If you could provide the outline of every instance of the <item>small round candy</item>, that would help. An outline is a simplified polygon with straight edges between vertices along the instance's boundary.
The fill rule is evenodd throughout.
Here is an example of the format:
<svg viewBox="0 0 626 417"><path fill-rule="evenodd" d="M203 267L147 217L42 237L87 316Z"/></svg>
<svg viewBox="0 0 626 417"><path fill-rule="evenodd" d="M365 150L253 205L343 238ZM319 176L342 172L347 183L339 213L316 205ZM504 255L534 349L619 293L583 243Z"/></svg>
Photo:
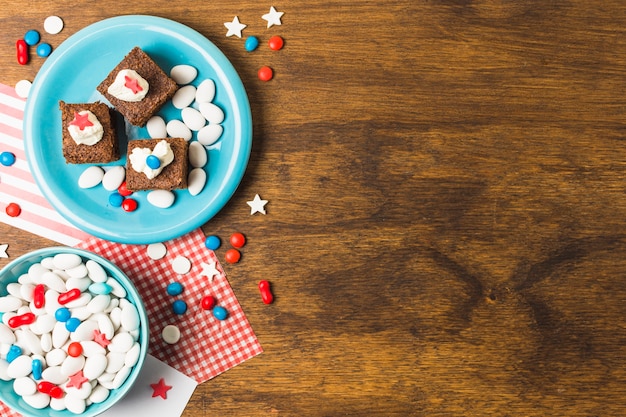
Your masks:
<svg viewBox="0 0 626 417"><path fill-rule="evenodd" d="M221 239L217 236L213 235L206 237L205 244L206 248L207 248L214 251L218 249L221 245Z"/></svg>
<svg viewBox="0 0 626 417"><path fill-rule="evenodd" d="M201 300L201 305L202 309L206 310L210 310L215 307L216 302L214 297L210 295L206 295L208 296L204 296Z"/></svg>
<svg viewBox="0 0 626 417"><path fill-rule="evenodd" d="M121 185L118 187L117 192L121 195L125 197L126 197L132 194L133 192L129 190L128 190L126 181L123 181Z"/></svg>
<svg viewBox="0 0 626 417"><path fill-rule="evenodd" d="M65 322L71 317L71 313L69 309L65 307L60 307L62 308L58 308L55 312L55 319L60 322Z"/></svg>
<svg viewBox="0 0 626 417"><path fill-rule="evenodd" d="M262 66L258 71L258 78L262 81L268 81L272 79L273 77L273 71L270 67L266 66Z"/></svg>
<svg viewBox="0 0 626 417"><path fill-rule="evenodd" d="M181 294L183 291L183 285L179 282L171 282L167 287L166 292L167 290L168 295L175 296Z"/></svg>
<svg viewBox="0 0 626 417"><path fill-rule="evenodd" d="M34 30L30 30L28 31L27 31L23 38L28 45L31 46L35 45L38 43L40 39L40 35L38 31Z"/></svg>
<svg viewBox="0 0 626 417"><path fill-rule="evenodd" d="M230 240L231 245L235 248L241 248L245 245L246 241L245 237L242 233L236 232L231 235Z"/></svg>
<svg viewBox="0 0 626 417"><path fill-rule="evenodd" d="M216 319L221 320L225 320L228 316L228 312L224 307L220 306L215 306L213 309L213 314Z"/></svg>
<svg viewBox="0 0 626 417"><path fill-rule="evenodd" d="M18 96L22 98L27 98L29 94L30 90L32 86L32 82L28 80L23 79L23 80L18 81L15 86L15 91Z"/></svg>
<svg viewBox="0 0 626 417"><path fill-rule="evenodd" d="M168 325L163 328L162 333L162 338L166 343L170 344L174 344L178 342L180 338L180 331L178 327L174 325Z"/></svg>
<svg viewBox="0 0 626 417"><path fill-rule="evenodd" d="M73 342L68 345L68 349L67 352L69 356L73 357L77 357L81 355L83 351L83 348L80 342Z"/></svg>
<svg viewBox="0 0 626 417"><path fill-rule="evenodd" d="M124 197L118 192L114 192L109 195L109 199L108 200L110 205L114 207L121 207L124 200Z"/></svg>
<svg viewBox="0 0 626 417"><path fill-rule="evenodd" d="M16 160L16 158L14 154L10 152L6 151L0 153L0 164L1 164L5 166L10 166L14 164Z"/></svg>
<svg viewBox="0 0 626 417"><path fill-rule="evenodd" d="M138 204L136 200L128 198L127 198L123 200L122 205L123 210L128 211L126 212L131 212L136 210L138 206Z"/></svg>
<svg viewBox="0 0 626 417"><path fill-rule="evenodd" d="M158 157L154 155L150 155L146 157L146 164L149 168L154 169L158 169L161 165L161 163Z"/></svg>
<svg viewBox="0 0 626 417"><path fill-rule="evenodd" d="M284 42L283 38L277 35L271 37L268 42L269 48L276 51L282 49Z"/></svg>
<svg viewBox="0 0 626 417"><path fill-rule="evenodd" d="M66 329L70 332L74 332L78 327L80 324L81 323L79 319L75 317L70 317L65 323L65 325Z"/></svg>
<svg viewBox="0 0 626 417"><path fill-rule="evenodd" d="M250 52L256 50L259 44L259 39L255 36L250 36L246 39L245 44L245 49Z"/></svg>
<svg viewBox="0 0 626 417"><path fill-rule="evenodd" d="M37 55L44 58L49 56L52 51L52 48L50 44L46 43L42 43L37 46L36 51Z"/></svg>
<svg viewBox="0 0 626 417"><path fill-rule="evenodd" d="M230 264L236 263L240 260L241 254L237 249L229 249L225 254L225 259L228 263L232 263Z"/></svg>
<svg viewBox="0 0 626 417"><path fill-rule="evenodd" d="M7 215L11 217L16 217L20 215L21 213L21 208L18 204L14 203L9 203L11 204L8 204L5 210Z"/></svg>
<svg viewBox="0 0 626 417"><path fill-rule="evenodd" d="M175 314L180 315L184 314L187 310L187 304L182 300L177 300L172 303L172 310Z"/></svg>
<svg viewBox="0 0 626 417"><path fill-rule="evenodd" d="M60 17L56 16L48 16L44 21L44 29L47 33L52 34L56 34L60 32L63 28L64 24L62 19Z"/></svg>

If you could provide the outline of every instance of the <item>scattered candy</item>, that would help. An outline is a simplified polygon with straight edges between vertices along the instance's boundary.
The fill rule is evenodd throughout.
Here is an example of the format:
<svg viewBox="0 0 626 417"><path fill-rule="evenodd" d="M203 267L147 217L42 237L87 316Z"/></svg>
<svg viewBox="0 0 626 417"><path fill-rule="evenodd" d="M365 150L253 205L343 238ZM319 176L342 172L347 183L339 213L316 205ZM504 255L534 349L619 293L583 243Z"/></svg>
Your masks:
<svg viewBox="0 0 626 417"><path fill-rule="evenodd" d="M174 95L171 100L172 105L176 108L181 110L191 105L195 98L197 90L195 86L191 85L186 85L179 88Z"/></svg>
<svg viewBox="0 0 626 417"><path fill-rule="evenodd" d="M203 114L199 111L191 107L187 107L181 110L181 115L183 123L192 131L198 131L203 128L206 124L207 120ZM200 103L203 104L212 104L210 103ZM191 143L196 143L195 141Z"/></svg>
<svg viewBox="0 0 626 417"><path fill-rule="evenodd" d="M189 272L191 268L191 262L186 257L179 255L172 261L172 267L174 271L175 272L179 274L185 274Z"/></svg>
<svg viewBox="0 0 626 417"><path fill-rule="evenodd" d="M149 244L147 248L147 253L150 258L154 260L158 260L163 258L166 254L167 250L166 246L163 243L159 242L157 243Z"/></svg>
<svg viewBox="0 0 626 417"><path fill-rule="evenodd" d="M256 212L260 212L260 213L265 215L266 213L264 206L268 203L268 200L262 200L259 195L257 193L252 201L248 201L247 203L251 208L251 215L255 214Z"/></svg>
<svg viewBox="0 0 626 417"><path fill-rule="evenodd" d="M200 113L209 123L214 124L220 124L225 120L225 115L222 109L216 105L212 103L206 102L200 102L198 108Z"/></svg>
<svg viewBox="0 0 626 417"><path fill-rule="evenodd" d="M126 174L124 166L114 166L105 171L102 180L102 184L105 190L110 191L116 191L120 185L124 182Z"/></svg>
<svg viewBox="0 0 626 417"><path fill-rule="evenodd" d="M214 297L210 295L206 295L208 296L204 296L201 300L201 305L202 309L206 310L210 310L214 308L216 304L216 301Z"/></svg>
<svg viewBox="0 0 626 417"><path fill-rule="evenodd" d="M52 48L50 44L46 43L42 43L37 46L36 51L37 55L44 58L49 56L52 52Z"/></svg>
<svg viewBox="0 0 626 417"><path fill-rule="evenodd" d="M9 258L7 251L9 245L7 244L0 244L0 258Z"/></svg>
<svg viewBox="0 0 626 417"><path fill-rule="evenodd" d="M276 35L271 37L268 42L268 45L270 49L276 51L282 49L284 45L284 41L282 37Z"/></svg>
<svg viewBox="0 0 626 417"><path fill-rule="evenodd" d="M221 136L223 132L223 127L219 124L208 124L200 130L197 134L197 139L201 144L205 146L209 146L215 143Z"/></svg>
<svg viewBox="0 0 626 417"><path fill-rule="evenodd" d="M177 84L182 85L188 84L192 82L196 77L198 73L197 69L190 65L181 64L173 67L170 71L170 76Z"/></svg>
<svg viewBox="0 0 626 417"><path fill-rule="evenodd" d="M16 93L19 97L23 98L27 98L29 94L30 90L32 86L32 82L28 80L21 80L16 83L15 88Z"/></svg>
<svg viewBox="0 0 626 417"><path fill-rule="evenodd" d="M14 203L9 203L6 208L5 210L7 215L11 217L16 217L20 215L21 213L21 208L18 204Z"/></svg>
<svg viewBox="0 0 626 417"><path fill-rule="evenodd" d="M148 135L152 138L163 138L167 136L166 124L163 118L159 116L152 116L146 124L146 128L148 132Z"/></svg>
<svg viewBox="0 0 626 417"><path fill-rule="evenodd" d="M37 44L40 40L40 35L38 31L34 30L31 30L27 31L23 38L27 45L32 46Z"/></svg>
<svg viewBox="0 0 626 417"><path fill-rule="evenodd" d="M172 303L172 310L175 314L180 315L184 314L187 310L187 305L185 301L181 300L177 300Z"/></svg>
<svg viewBox="0 0 626 417"><path fill-rule="evenodd" d="M163 328L161 336L164 341L169 344L173 344L177 343L180 339L180 331L178 327L174 325L168 325Z"/></svg>
<svg viewBox="0 0 626 417"><path fill-rule="evenodd" d="M58 34L62 30L64 25L63 21L60 17L56 16L48 16L44 21L44 29L47 33L52 34Z"/></svg>
<svg viewBox="0 0 626 417"><path fill-rule="evenodd" d="M124 199L124 197L118 192L114 192L109 195L109 196L108 200L110 205L114 207L121 207L123 203Z"/></svg>
<svg viewBox="0 0 626 417"><path fill-rule="evenodd" d="M153 390L152 398L153 397L159 396L166 400L167 398L167 391L171 389L173 387L171 386L166 385L163 378L162 378L155 384L150 384L150 385Z"/></svg>
<svg viewBox="0 0 626 417"><path fill-rule="evenodd" d="M18 39L16 42L16 52L17 62L21 65L25 65L28 63L29 59L28 46L26 42L22 39Z"/></svg>
<svg viewBox="0 0 626 417"><path fill-rule="evenodd" d="M262 66L258 71L258 78L262 81L270 81L273 77L273 71L270 67L266 66Z"/></svg>
<svg viewBox="0 0 626 417"><path fill-rule="evenodd" d="M68 345L68 349L67 351L69 356L73 357L77 357L81 355L83 352L83 348L80 342L73 342Z"/></svg>
<svg viewBox="0 0 626 417"><path fill-rule="evenodd" d="M210 263L204 263L204 262L201 264L202 268L202 272L199 274L202 276L206 276L209 280L210 282L214 282L213 281L214 276L219 275L219 272L216 267L216 262L212 261L208 262Z"/></svg>
<svg viewBox="0 0 626 417"><path fill-rule="evenodd" d="M218 249L221 245L221 240L218 236L214 235L209 235L205 240L205 244L206 248L214 251Z"/></svg>
<svg viewBox="0 0 626 417"><path fill-rule="evenodd" d="M225 37L236 36L240 38L242 37L242 31L247 25L240 23L238 16L235 16L232 21L233 22L226 22L225 21L224 26L228 29Z"/></svg>
<svg viewBox="0 0 626 417"><path fill-rule="evenodd" d="M269 282L266 280L262 280L258 283L258 287L261 294L262 299L265 304L271 304L273 301L273 295L271 291Z"/></svg>
<svg viewBox="0 0 626 417"><path fill-rule="evenodd" d="M98 166L90 166L84 170L79 177L78 182L78 186L83 189L86 189L94 187L101 183L103 178L105 174L104 170Z"/></svg>
<svg viewBox="0 0 626 417"><path fill-rule="evenodd" d="M215 83L212 79L204 79L198 86L196 92L195 101L199 103L204 102L210 102L214 100L216 90Z"/></svg>
<svg viewBox="0 0 626 417"><path fill-rule="evenodd" d="M192 131L180 120L174 119L169 121L166 125L166 129L167 133L170 137L179 137L184 139L188 142L192 137Z"/></svg>
<svg viewBox="0 0 626 417"><path fill-rule="evenodd" d="M282 25L281 18L283 16L284 12L279 12L273 7L275 6L271 6L270 9L269 13L262 15L262 19L267 21L267 28L269 28L274 25Z"/></svg>
<svg viewBox="0 0 626 417"><path fill-rule="evenodd" d="M1 164L5 166L10 166L14 164L16 160L16 158L14 154L10 152L6 151L0 153L0 164Z"/></svg>
<svg viewBox="0 0 626 417"><path fill-rule="evenodd" d="M220 306L215 306L212 311L215 318L221 321L221 320L225 320L228 316L228 312L224 307Z"/></svg>
<svg viewBox="0 0 626 417"><path fill-rule="evenodd" d="M179 295L183 292L183 285L179 282L173 282L169 284L168 285L166 289L168 295L174 296Z"/></svg>
<svg viewBox="0 0 626 417"><path fill-rule="evenodd" d="M128 198L127 198L123 200L122 205L123 210L127 212L131 212L136 210L138 206L138 204L136 200Z"/></svg>
<svg viewBox="0 0 626 417"><path fill-rule="evenodd" d="M127 197L134 193L133 192L129 190L128 190L126 181L123 181L117 189L117 192L121 195L125 197Z"/></svg>
<svg viewBox="0 0 626 417"><path fill-rule="evenodd" d="M231 245L235 248L241 248L245 245L246 241L245 237L242 233L236 232L231 235L230 240Z"/></svg>
<svg viewBox="0 0 626 417"><path fill-rule="evenodd" d="M246 40L244 46L245 44L245 49L250 52L255 50L258 48L259 44L259 39L255 36L249 36Z"/></svg>
<svg viewBox="0 0 626 417"><path fill-rule="evenodd" d="M188 154L189 164L194 168L201 168L205 166L208 161L208 158L206 150L203 145L196 141L189 143L189 147Z"/></svg>
<svg viewBox="0 0 626 417"><path fill-rule="evenodd" d="M236 249L229 249L225 254L225 260L229 263L233 264L239 262L241 255L241 253Z"/></svg>

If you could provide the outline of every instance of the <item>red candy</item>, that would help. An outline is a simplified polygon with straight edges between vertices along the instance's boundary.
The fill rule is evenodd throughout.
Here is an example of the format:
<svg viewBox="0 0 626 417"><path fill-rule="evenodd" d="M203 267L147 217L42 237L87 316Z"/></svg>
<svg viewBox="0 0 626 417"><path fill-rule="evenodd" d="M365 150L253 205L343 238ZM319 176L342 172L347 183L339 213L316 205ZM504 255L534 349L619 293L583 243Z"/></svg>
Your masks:
<svg viewBox="0 0 626 417"><path fill-rule="evenodd" d="M258 78L262 81L268 81L272 79L273 77L273 71L270 67L266 66L262 66L258 71Z"/></svg>
<svg viewBox="0 0 626 417"><path fill-rule="evenodd" d="M118 188L117 190L119 194L125 197L130 196L133 192L129 190L128 190L126 181L124 181Z"/></svg>
<svg viewBox="0 0 626 417"><path fill-rule="evenodd" d="M79 298L81 295L81 291L77 287L59 295L58 298L58 303L62 305L64 305L74 300Z"/></svg>
<svg viewBox="0 0 626 417"><path fill-rule="evenodd" d="M138 206L138 204L136 200L130 198L126 198L122 203L122 209L128 212L131 212L136 210Z"/></svg>
<svg viewBox="0 0 626 417"><path fill-rule="evenodd" d="M271 37L268 42L269 48L276 51L282 49L283 45L284 45L284 41L282 37L276 35Z"/></svg>
<svg viewBox="0 0 626 417"><path fill-rule="evenodd" d="M262 299L265 304L271 304L273 301L273 295L271 291L269 282L266 280L261 280L258 285L259 290L261 294Z"/></svg>
<svg viewBox="0 0 626 417"><path fill-rule="evenodd" d="M30 312L12 317L8 320L8 323L9 327L14 328L24 325L32 324L35 320L36 318L35 314L31 312Z"/></svg>
<svg viewBox="0 0 626 417"><path fill-rule="evenodd" d="M210 310L215 306L216 302L214 297L210 295L206 295L208 296L203 297L201 301L201 307L205 310Z"/></svg>
<svg viewBox="0 0 626 417"><path fill-rule="evenodd" d="M237 232L238 233L233 233L230 238L230 242L233 247L236 248L240 248L244 246L246 242L245 236L241 233Z"/></svg>
<svg viewBox="0 0 626 417"><path fill-rule="evenodd" d="M69 356L73 357L77 357L81 355L83 351L83 348L80 342L73 342L68 345L68 349L67 352Z"/></svg>
<svg viewBox="0 0 626 417"><path fill-rule="evenodd" d="M8 204L5 210L7 215L11 217L16 217L20 215L21 213L21 208L18 204L14 203L9 203L11 204Z"/></svg>
<svg viewBox="0 0 626 417"><path fill-rule="evenodd" d="M37 308L41 308L44 306L45 300L45 287L43 284L39 284L35 286L33 293L33 302L35 307Z"/></svg>
<svg viewBox="0 0 626 417"><path fill-rule="evenodd" d="M16 50L17 60L20 65L25 65L29 62L28 46L24 39L19 39L16 43Z"/></svg>
<svg viewBox="0 0 626 417"><path fill-rule="evenodd" d="M240 260L241 254L237 249L229 249L225 254L225 260L229 263L236 263Z"/></svg>
<svg viewBox="0 0 626 417"><path fill-rule="evenodd" d="M46 394L53 398L58 399L62 398L64 394L62 388L48 381L42 381L37 384L37 390L42 393Z"/></svg>

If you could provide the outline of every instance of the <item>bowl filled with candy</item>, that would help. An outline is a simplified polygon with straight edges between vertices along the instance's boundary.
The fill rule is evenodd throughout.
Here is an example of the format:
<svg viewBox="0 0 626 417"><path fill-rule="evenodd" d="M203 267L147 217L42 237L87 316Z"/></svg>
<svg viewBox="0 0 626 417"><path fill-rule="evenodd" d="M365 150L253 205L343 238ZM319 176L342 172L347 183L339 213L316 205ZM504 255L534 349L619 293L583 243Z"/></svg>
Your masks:
<svg viewBox="0 0 626 417"><path fill-rule="evenodd" d="M0 401L24 416L68 417L73 416L90 417L100 414L114 405L131 389L139 374L147 353L149 331L146 310L136 289L128 277L113 263L91 252L67 247L52 247L33 251L15 259L0 271Z"/></svg>

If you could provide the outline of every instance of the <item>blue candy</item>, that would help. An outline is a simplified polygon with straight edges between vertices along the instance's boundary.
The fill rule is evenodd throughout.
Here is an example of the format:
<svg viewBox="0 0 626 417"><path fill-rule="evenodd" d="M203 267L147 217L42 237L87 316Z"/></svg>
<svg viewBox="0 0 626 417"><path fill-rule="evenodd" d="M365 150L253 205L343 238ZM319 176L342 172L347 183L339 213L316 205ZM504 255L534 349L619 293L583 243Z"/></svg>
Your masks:
<svg viewBox="0 0 626 417"><path fill-rule="evenodd" d="M46 43L41 43L41 44L37 46L36 52L39 57L44 57L44 58L49 56L52 50L52 46Z"/></svg>
<svg viewBox="0 0 626 417"><path fill-rule="evenodd" d="M58 308L55 312L55 317L57 321L62 322L67 322L67 320L71 317L71 313L70 310L64 307L60 307L62 308Z"/></svg>
<svg viewBox="0 0 626 417"><path fill-rule="evenodd" d="M27 45L31 46L35 45L39 42L40 38L40 35L38 31L34 30L30 30L28 31L27 31L23 38Z"/></svg>
<svg viewBox="0 0 626 417"><path fill-rule="evenodd" d="M169 295L174 296L181 294L183 291L183 287L181 283L177 282L172 282L167 286L167 290L166 290Z"/></svg>
<svg viewBox="0 0 626 417"><path fill-rule="evenodd" d="M221 245L221 241L219 237L214 235L211 235L206 238L205 242L205 246L209 249L214 251L218 249Z"/></svg>
<svg viewBox="0 0 626 417"><path fill-rule="evenodd" d="M158 169L161 165L159 158L154 155L148 155L146 159L146 164L149 168L154 169Z"/></svg>
<svg viewBox="0 0 626 417"><path fill-rule="evenodd" d="M224 307L220 306L215 306L212 311L215 318L219 320L225 320L228 316L228 312Z"/></svg>
<svg viewBox="0 0 626 417"><path fill-rule="evenodd" d="M15 345L11 345L8 352L6 356L6 360L10 363L18 357L22 355L22 350L19 346Z"/></svg>
<svg viewBox="0 0 626 417"><path fill-rule="evenodd" d="M124 200L124 198L121 194L117 192L114 192L109 195L109 204L114 207L121 207L122 204Z"/></svg>
<svg viewBox="0 0 626 417"><path fill-rule="evenodd" d="M4 165L5 166L10 166L14 164L16 160L16 158L14 154L10 152L5 151L5 152L0 153L0 164Z"/></svg>
<svg viewBox="0 0 626 417"><path fill-rule="evenodd" d="M254 51L259 46L259 42L258 38L254 36L251 36L246 39L245 44L245 49L248 51Z"/></svg>
<svg viewBox="0 0 626 417"><path fill-rule="evenodd" d="M42 373L43 367L42 363L40 359L34 359L33 358L31 367L32 371L32 375L35 380L39 380L42 379Z"/></svg>
<svg viewBox="0 0 626 417"><path fill-rule="evenodd" d="M101 295L107 295L111 293L113 289L110 285L104 282L95 282L97 283L92 283L88 288L91 293Z"/></svg>
<svg viewBox="0 0 626 417"><path fill-rule="evenodd" d="M175 300L172 305L172 309L175 314L180 315L184 314L187 310L187 305L184 301L180 300Z"/></svg>
<svg viewBox="0 0 626 417"><path fill-rule="evenodd" d="M74 332L82 322L79 319L75 317L71 317L65 322L65 326L68 331L70 332Z"/></svg>

